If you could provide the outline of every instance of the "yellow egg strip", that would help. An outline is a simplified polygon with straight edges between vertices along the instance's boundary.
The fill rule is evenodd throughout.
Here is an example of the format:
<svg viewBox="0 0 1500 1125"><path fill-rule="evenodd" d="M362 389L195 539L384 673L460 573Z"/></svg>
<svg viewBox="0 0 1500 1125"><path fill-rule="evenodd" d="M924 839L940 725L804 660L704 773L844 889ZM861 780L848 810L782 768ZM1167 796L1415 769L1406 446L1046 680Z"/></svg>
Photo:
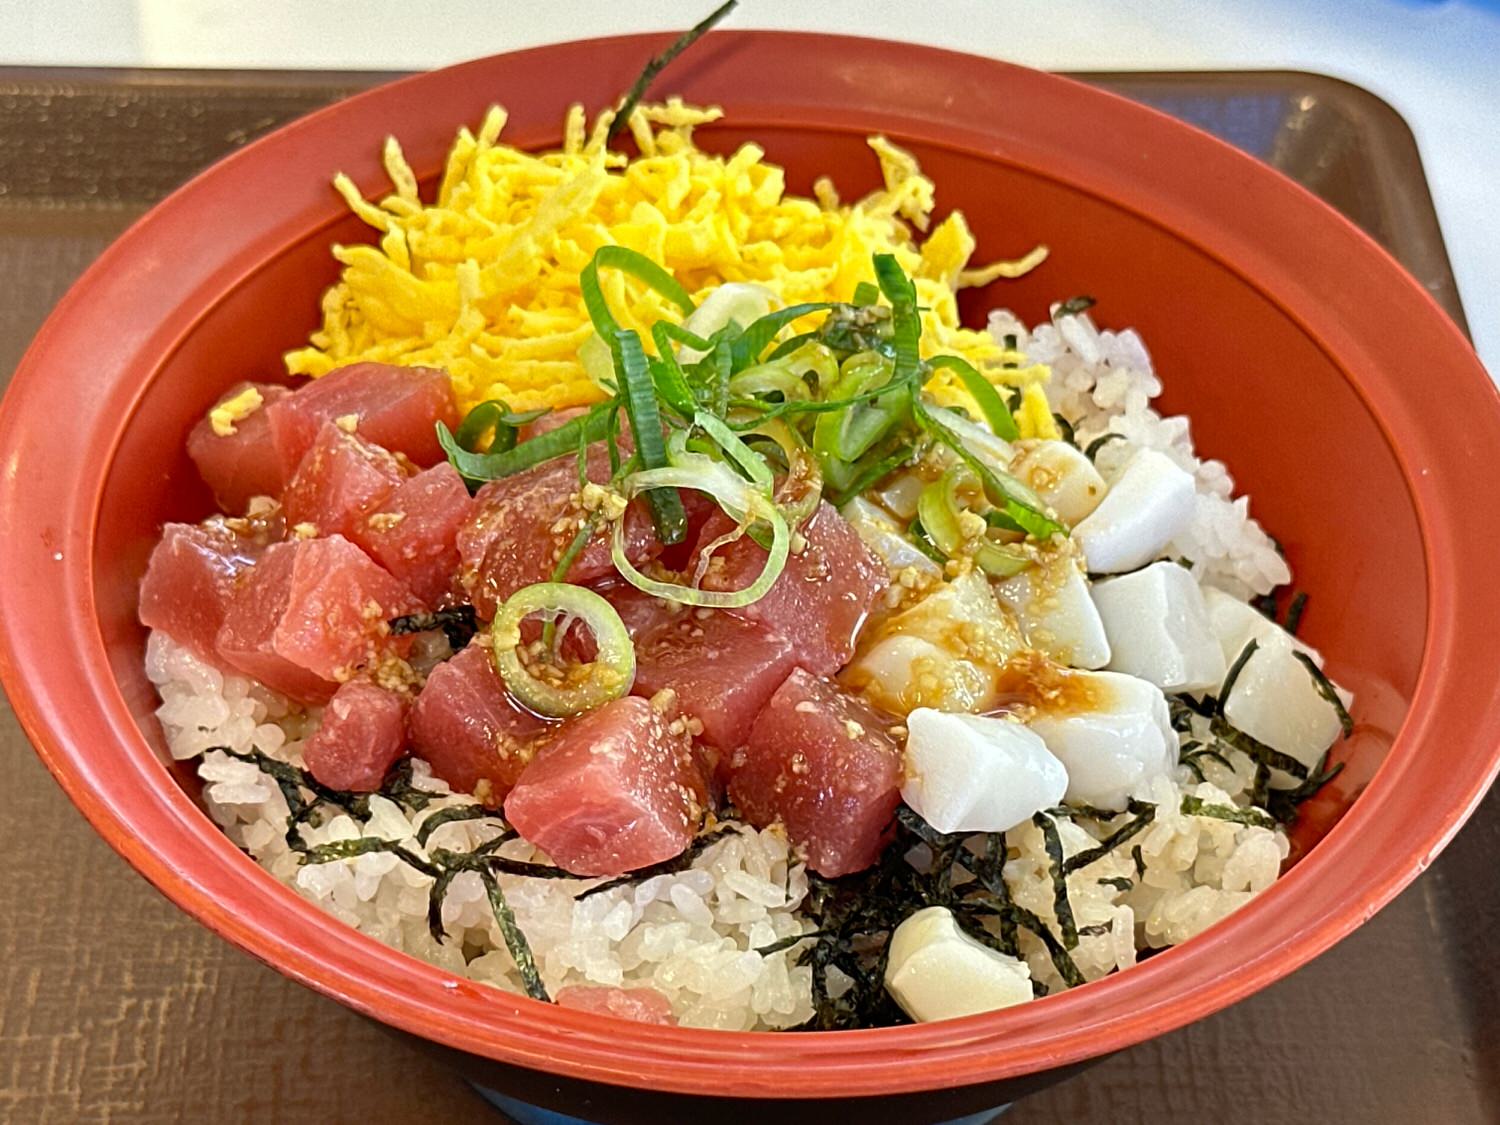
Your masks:
<svg viewBox="0 0 1500 1125"><path fill-rule="evenodd" d="M692 107L676 99L636 108L627 124L641 154L633 159L605 149L609 112L589 124L581 107L569 110L561 149L534 155L500 143L506 113L492 107L476 132L459 130L432 203L422 204L416 178L394 138L387 140L382 157L394 191L372 203L341 173L333 183L355 214L381 234L377 244L333 248L343 273L322 301L322 323L306 346L285 355L289 372L317 376L344 364L367 360L442 367L450 373L461 409L497 397L519 410L588 404L602 397L576 359L590 331L577 276L600 245L626 245L662 263L698 300L724 281L754 282L769 288L782 303L849 300L857 283L871 278L871 254L889 252L916 281L926 350L960 355L998 384L1026 385L1046 381L1046 368L1022 367L987 333L961 327L955 294L958 288L1024 273L1045 258L1046 248L975 271L967 268L976 243L961 213L951 213L919 245L913 231L928 231L934 205L934 187L913 156L880 136L868 142L880 163L883 187L851 205L842 204L829 181L819 181L813 199L786 194L784 172L751 143L724 157L697 149L692 130L721 116L719 109ZM609 274L605 288L622 324L641 329L679 311L621 274ZM962 390L941 374L931 388L938 397L964 406Z"/></svg>

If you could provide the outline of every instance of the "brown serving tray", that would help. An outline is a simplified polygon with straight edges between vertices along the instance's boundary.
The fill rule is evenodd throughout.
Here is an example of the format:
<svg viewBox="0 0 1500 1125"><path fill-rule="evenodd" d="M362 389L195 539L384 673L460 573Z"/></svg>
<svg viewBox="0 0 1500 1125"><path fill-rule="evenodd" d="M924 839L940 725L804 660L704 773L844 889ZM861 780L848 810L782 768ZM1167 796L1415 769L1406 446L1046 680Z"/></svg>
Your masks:
<svg viewBox="0 0 1500 1125"><path fill-rule="evenodd" d="M497 1122L497 1112L428 1056L240 954L133 878L49 779L7 707L0 703L0 751L10 806L0 822L0 850L11 870L0 884L0 1122L56 1121ZM1474 1125L1500 1120L1500 973L1494 936L1500 929L1500 798L1493 794L1429 872L1367 925L1296 975L1217 1016L1120 1054L1010 1109L1005 1124L1116 1121L1160 1125L1411 1122ZM29 340L66 287L133 218L209 162L282 123L390 75L362 73L0 69L0 386L8 380ZM1091 74L1077 76L1185 119L1251 152L1325 198L1385 245L1465 328L1463 314L1413 137L1392 108L1356 86L1304 72ZM57 404L58 456L90 456L69 444L67 404ZM109 311L101 309L98 330L109 332Z"/></svg>

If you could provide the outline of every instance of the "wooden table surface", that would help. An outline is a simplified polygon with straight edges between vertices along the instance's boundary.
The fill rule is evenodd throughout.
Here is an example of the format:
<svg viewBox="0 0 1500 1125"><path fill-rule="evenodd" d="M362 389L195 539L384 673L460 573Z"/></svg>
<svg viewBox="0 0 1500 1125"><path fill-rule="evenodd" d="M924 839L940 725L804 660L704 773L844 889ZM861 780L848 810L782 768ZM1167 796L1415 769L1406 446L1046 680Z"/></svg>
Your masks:
<svg viewBox="0 0 1500 1125"><path fill-rule="evenodd" d="M503 1119L451 1073L381 1028L289 981L223 942L169 904L97 838L45 772L7 706L0 705L0 758L9 798L0 821L0 849L13 871L0 885L0 1122L397 1122L494 1123ZM1500 1122L1500 972L1495 965L1500 914L1500 800L1492 794L1474 820L1424 877L1342 945L1285 981L1218 1016L1115 1057L1012 1108L1006 1125L1052 1122L1261 1123ZM346 76L8 72L0 72L0 375L5 380L48 309L100 249L151 201L223 151L369 78ZM1383 237L1460 317L1431 214L1401 214L1427 197L1398 129L1370 126L1371 105L1312 84L1333 115L1335 141L1305 158L1302 177ZM1298 76L1205 79L1201 76L1099 77L1230 134L1246 117L1296 102Z"/></svg>

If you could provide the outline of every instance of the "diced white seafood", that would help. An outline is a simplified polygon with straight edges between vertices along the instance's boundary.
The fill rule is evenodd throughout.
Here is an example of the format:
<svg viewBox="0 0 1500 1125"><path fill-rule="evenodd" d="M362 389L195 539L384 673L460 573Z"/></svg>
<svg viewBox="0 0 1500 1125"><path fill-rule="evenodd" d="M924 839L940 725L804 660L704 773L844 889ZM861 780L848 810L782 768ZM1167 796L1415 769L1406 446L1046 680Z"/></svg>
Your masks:
<svg viewBox="0 0 1500 1125"><path fill-rule="evenodd" d="M1152 449L1142 449L1127 464L1096 509L1073 528L1073 535L1084 554L1090 573L1120 573L1136 569L1158 557L1185 528L1193 516L1195 489L1193 477L1165 455Z"/></svg>
<svg viewBox="0 0 1500 1125"><path fill-rule="evenodd" d="M935 905L918 911L901 922L891 936L885 978L886 988L903 1010L914 1019L923 1022L960 1017L1025 1003L1033 998L1029 967L1022 961L993 949L963 933L949 909Z"/></svg>
<svg viewBox="0 0 1500 1125"><path fill-rule="evenodd" d="M1104 623L1091 597L1088 582L1075 560L1066 556L1058 556L993 585L996 596L1012 610L1029 644L1060 663L1074 667L1092 669L1104 667L1110 660L1111 650Z"/></svg>
<svg viewBox="0 0 1500 1125"><path fill-rule="evenodd" d="M1105 481L1088 457L1070 443L1056 440L1018 442L1010 468L1011 473L1034 490L1068 526L1074 526L1091 514L1104 499L1107 489Z"/></svg>
<svg viewBox="0 0 1500 1125"><path fill-rule="evenodd" d="M1160 689L1147 681L1115 672L1073 672L1074 685L1067 694L1069 702L1065 710L1045 711L1033 718L1029 724L1066 768L1069 780L1066 798L1103 808L1123 809L1132 793L1155 778L1167 775L1177 763L1178 739L1171 726L1169 707Z"/></svg>
<svg viewBox="0 0 1500 1125"><path fill-rule="evenodd" d="M1125 575L1095 583L1091 592L1108 639L1111 655L1109 669L1148 680L1166 692L1198 692L1215 690L1224 678L1227 665L1214 632L1201 588L1189 572L1176 564L1163 561Z"/></svg>

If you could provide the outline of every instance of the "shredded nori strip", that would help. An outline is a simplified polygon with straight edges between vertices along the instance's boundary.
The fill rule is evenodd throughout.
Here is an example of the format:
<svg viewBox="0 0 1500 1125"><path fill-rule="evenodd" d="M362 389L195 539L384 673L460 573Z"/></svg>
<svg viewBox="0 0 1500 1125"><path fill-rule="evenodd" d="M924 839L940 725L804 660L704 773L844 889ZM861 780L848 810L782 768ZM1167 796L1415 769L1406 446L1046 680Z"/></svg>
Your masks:
<svg viewBox="0 0 1500 1125"><path fill-rule="evenodd" d="M1084 450L1085 455L1091 462L1095 461L1097 455L1105 445L1114 440L1123 440L1126 435L1115 432L1108 432L1095 438Z"/></svg>
<svg viewBox="0 0 1500 1125"><path fill-rule="evenodd" d="M1065 867L1066 859L1056 821L1042 812L1033 816L1033 823L1043 834L1044 846L1049 859L1054 891L1054 913L1060 929L1065 948L1070 949L1077 947L1079 935L1067 889Z"/></svg>
<svg viewBox="0 0 1500 1125"><path fill-rule="evenodd" d="M1122 892L1128 892L1132 890L1135 884L1133 880L1125 877L1110 877L1096 880L1097 883L1104 885L1109 885Z"/></svg>
<svg viewBox="0 0 1500 1125"><path fill-rule="evenodd" d="M1277 622L1279 613L1275 595L1269 593L1251 598L1249 604L1255 609L1273 622Z"/></svg>
<svg viewBox="0 0 1500 1125"><path fill-rule="evenodd" d="M1043 810L1048 816L1072 819L1083 818L1101 821L1111 820L1121 815L1122 811L1102 808L1082 802L1076 802L1069 804L1064 804Z"/></svg>
<svg viewBox="0 0 1500 1125"><path fill-rule="evenodd" d="M1138 844L1131 848L1131 856L1135 866L1138 877L1143 877L1146 871L1146 867L1141 846Z"/></svg>
<svg viewBox="0 0 1500 1125"><path fill-rule="evenodd" d="M1298 592L1291 598L1283 628L1290 634L1295 636L1301 623L1309 595L1305 592Z"/></svg>
<svg viewBox="0 0 1500 1125"><path fill-rule="evenodd" d="M1145 829L1155 820L1156 806L1150 803L1133 800L1128 801L1127 812L1133 816L1131 820L1105 837L1097 846L1075 854L1063 863L1063 871L1065 875L1081 869L1101 859ZM1138 845L1133 852L1139 852Z"/></svg>
<svg viewBox="0 0 1500 1125"><path fill-rule="evenodd" d="M1098 936L1109 933L1112 928L1111 924L1105 923L1086 926L1078 930L1078 937Z"/></svg>
<svg viewBox="0 0 1500 1125"><path fill-rule="evenodd" d="M1061 440L1077 449L1076 431L1072 423L1060 413L1054 412L1052 416L1062 436Z"/></svg>
<svg viewBox="0 0 1500 1125"><path fill-rule="evenodd" d="M478 626L475 608L470 605L459 605L429 613L406 614L392 619L387 623L392 635L412 634L440 629L455 652L465 647L477 632Z"/></svg>
<svg viewBox="0 0 1500 1125"><path fill-rule="evenodd" d="M1257 650L1259 646L1257 640L1252 638L1244 646L1228 670L1217 699L1216 714L1222 715L1234 686L1245 665Z"/></svg>
<svg viewBox="0 0 1500 1125"><path fill-rule="evenodd" d="M687 870L705 849L735 830L737 826L731 823L723 823L698 835L678 856L609 880L587 889L576 897L580 900L622 886L631 885L662 874L674 874Z"/></svg>
<svg viewBox="0 0 1500 1125"><path fill-rule="evenodd" d="M1184 795L1181 804L1182 815L1197 816L1222 820L1252 827L1275 828L1277 823L1274 818L1256 808L1243 808L1236 806L1207 803L1200 798L1192 795Z"/></svg>
<svg viewBox="0 0 1500 1125"><path fill-rule="evenodd" d="M1354 729L1354 723L1334 685L1311 658L1305 653L1299 650L1292 654L1305 667L1312 678L1316 689L1321 696L1333 706L1337 714L1344 739L1350 738Z"/></svg>
<svg viewBox="0 0 1500 1125"><path fill-rule="evenodd" d="M1279 769L1299 780L1307 778L1309 774L1307 767L1295 758L1276 750L1234 727L1220 716L1213 719L1212 732L1220 741L1245 754L1258 763L1274 769Z"/></svg>
<svg viewBox="0 0 1500 1125"><path fill-rule="evenodd" d="M1254 776L1248 798L1251 805L1259 807L1268 805L1268 798L1270 774L1270 767L1264 761L1256 761Z"/></svg>
<svg viewBox="0 0 1500 1125"><path fill-rule="evenodd" d="M494 815L481 804L471 804L446 807L436 811L424 819L422 824L418 827L415 837L418 843L425 847L432 834L444 824L483 818Z"/></svg>
<svg viewBox="0 0 1500 1125"><path fill-rule="evenodd" d="M550 998L537 970L528 942L520 929L495 876L486 869L481 869L480 877L503 938L520 975L527 993L531 998L549 1003Z"/></svg>
<svg viewBox="0 0 1500 1125"><path fill-rule="evenodd" d="M1343 770L1345 763L1339 762L1326 769L1319 769L1306 781L1292 789L1270 790L1265 799L1265 807L1276 820L1285 825L1293 824L1298 817L1300 806L1312 797Z"/></svg>
<svg viewBox="0 0 1500 1125"><path fill-rule="evenodd" d="M650 59L634 83L618 104L615 117L606 135L606 142L612 142L627 125L630 116L658 74L679 55L724 18L737 6L738 0L728 0L677 39L664 51Z"/></svg>
<svg viewBox="0 0 1500 1125"><path fill-rule="evenodd" d="M1086 295L1079 295L1064 301L1059 304L1054 314L1054 318L1064 316L1081 314L1098 303L1094 297Z"/></svg>

